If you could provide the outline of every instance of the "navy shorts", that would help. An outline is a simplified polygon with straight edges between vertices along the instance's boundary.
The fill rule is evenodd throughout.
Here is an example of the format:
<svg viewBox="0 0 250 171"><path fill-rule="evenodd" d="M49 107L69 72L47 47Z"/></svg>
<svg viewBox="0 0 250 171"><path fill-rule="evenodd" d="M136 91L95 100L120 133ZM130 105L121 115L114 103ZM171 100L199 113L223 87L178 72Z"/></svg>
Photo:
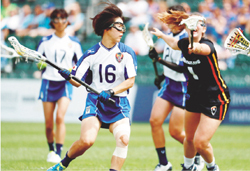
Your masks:
<svg viewBox="0 0 250 171"><path fill-rule="evenodd" d="M177 82L167 77L166 77L163 85L158 94L158 97L160 97L163 99L168 101L172 103L176 106L183 108L185 108L186 99L187 87L187 82Z"/></svg>
<svg viewBox="0 0 250 171"><path fill-rule="evenodd" d="M102 128L107 128L110 126L108 125L124 118L130 118L130 105L128 100L127 97L120 97L116 96L110 97L115 100L115 104L108 102L104 103L98 100L98 95L93 93L88 93L86 101L85 109L82 116L79 117L80 120L82 120L88 117L92 116L96 116L102 123Z"/></svg>
<svg viewBox="0 0 250 171"><path fill-rule="evenodd" d="M72 100L73 88L73 86L67 81L52 81L44 79L42 79L42 83L38 99L40 99L44 102L54 102L58 101L61 97L67 97L71 100Z"/></svg>

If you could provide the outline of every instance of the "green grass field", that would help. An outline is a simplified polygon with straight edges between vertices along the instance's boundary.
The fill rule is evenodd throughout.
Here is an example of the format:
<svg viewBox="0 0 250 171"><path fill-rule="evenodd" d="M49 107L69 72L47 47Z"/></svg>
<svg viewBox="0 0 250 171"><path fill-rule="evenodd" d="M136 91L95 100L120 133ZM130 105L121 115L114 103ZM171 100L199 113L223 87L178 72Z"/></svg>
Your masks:
<svg viewBox="0 0 250 171"><path fill-rule="evenodd" d="M48 152L48 148L45 137L44 123L13 123L1 122L1 170L6 171L11 170L15 171L22 170L28 171L45 170L54 164L51 163L47 163L46 159ZM225 170L250 170L250 126L232 126L220 125L211 142L213 146L215 155L216 161L222 171ZM131 171L152 171L158 162L158 160L151 136L150 127L149 123L133 123L129 147L128 156L122 170ZM84 171L92 171L109 170L110 162L115 146L115 141L113 136L107 129L101 129L95 143L84 155L79 157L72 162L67 169L69 171L75 171L79 170ZM173 164L173 170L181 170L180 164L183 163L183 149L182 145L169 136L168 129L168 124L164 125L166 140L167 153L169 161ZM80 132L80 124L66 124L67 134L62 155L63 157L72 143L79 138Z"/></svg>

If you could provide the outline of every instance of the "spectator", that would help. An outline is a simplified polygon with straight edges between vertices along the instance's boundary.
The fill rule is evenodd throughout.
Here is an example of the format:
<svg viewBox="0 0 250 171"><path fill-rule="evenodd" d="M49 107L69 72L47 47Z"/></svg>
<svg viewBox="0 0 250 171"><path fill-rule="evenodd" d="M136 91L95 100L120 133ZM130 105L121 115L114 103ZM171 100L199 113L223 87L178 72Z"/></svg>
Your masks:
<svg viewBox="0 0 250 171"><path fill-rule="evenodd" d="M77 2L70 4L70 6L68 7L66 7L66 11L69 13L69 17L68 20L70 23L66 30L67 33L72 36L76 36L80 34L84 29L83 24L84 26L84 20L85 16L84 15L81 11L81 7L79 3Z"/></svg>
<svg viewBox="0 0 250 171"><path fill-rule="evenodd" d="M144 0L130 0L127 5L127 7L129 14L130 19L131 17L131 22L135 24L141 26L139 25L144 25L145 23L149 21L147 13L148 7L148 3Z"/></svg>
<svg viewBox="0 0 250 171"><path fill-rule="evenodd" d="M9 29L9 34L14 34L19 25L20 21L20 18L18 8L14 8L10 10L9 13L10 15L6 18L5 18L7 21L7 25L6 23L7 29Z"/></svg>
<svg viewBox="0 0 250 171"><path fill-rule="evenodd" d="M55 7L54 3L50 3L52 2L49 3L44 5L44 17L39 21L38 26L37 28L30 30L29 35L29 36L33 37L40 36L46 36L51 35L54 31L51 27L49 23L50 23L50 16L52 12L55 8Z"/></svg>
<svg viewBox="0 0 250 171"><path fill-rule="evenodd" d="M13 3L10 3L10 0L2 0L1 11L1 17L5 18L10 16L10 12L14 10L15 9L17 9L17 5Z"/></svg>
<svg viewBox="0 0 250 171"><path fill-rule="evenodd" d="M31 8L29 5L24 5L22 9L23 15L23 17L21 17L19 26L16 31L17 36L26 36L28 34L29 30L28 28L29 26L32 22L34 18L34 14L33 16Z"/></svg>
<svg viewBox="0 0 250 171"><path fill-rule="evenodd" d="M36 5L34 9L34 16L33 21L28 27L28 28L33 29L37 28L39 24L40 23L44 20L45 16L44 12L41 6L40 5Z"/></svg>
<svg viewBox="0 0 250 171"><path fill-rule="evenodd" d="M223 5L222 15L226 18L227 22L227 24L225 34L228 34L230 29L232 29L236 27L237 25L237 18L236 13L235 15L232 11L232 5L230 3L224 2Z"/></svg>
<svg viewBox="0 0 250 171"><path fill-rule="evenodd" d="M139 26L133 23L130 25L129 32L125 38L124 44L125 44L130 47L135 51L136 55L140 55L143 56L148 54L149 50L149 48L146 43L144 39L143 38L142 32L139 28Z"/></svg>
<svg viewBox="0 0 250 171"><path fill-rule="evenodd" d="M186 13L190 14L191 13L191 9L189 5L185 2L184 2L180 4L182 5L180 6L183 6L184 10L185 8Z"/></svg>
<svg viewBox="0 0 250 171"><path fill-rule="evenodd" d="M246 30L245 29L247 22L249 22L250 15L250 11L248 6L244 6L240 8L239 13L237 18L238 24L238 28L239 26L242 30Z"/></svg>
<svg viewBox="0 0 250 171"><path fill-rule="evenodd" d="M155 20L153 16L158 13L159 9L159 4L153 0L147 0L148 6L148 10L147 15L148 13L149 21L150 25L155 22Z"/></svg>

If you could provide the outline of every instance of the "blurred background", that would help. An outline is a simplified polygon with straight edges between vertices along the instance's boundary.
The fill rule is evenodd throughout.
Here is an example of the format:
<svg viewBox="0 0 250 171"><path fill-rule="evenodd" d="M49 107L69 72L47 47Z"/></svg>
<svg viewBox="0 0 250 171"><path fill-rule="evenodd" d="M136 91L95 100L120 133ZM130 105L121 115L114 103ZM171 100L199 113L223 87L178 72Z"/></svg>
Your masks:
<svg viewBox="0 0 250 171"><path fill-rule="evenodd" d="M148 48L143 39L142 34L142 30L146 22L149 22L150 27L156 27L168 34L169 29L156 18L157 13L165 11L168 7L178 3L183 5L187 12L200 12L207 18L207 31L206 36L214 42L218 55L220 69L223 77L230 89L232 100L228 113L223 123L228 124L250 124L250 57L243 55L233 55L227 50L223 46L225 38L233 28L241 28L245 36L250 40L250 0L141 0L109 0L118 6L123 12L127 29L121 41L133 48L137 55L138 65L138 70L136 80L136 84L131 93L130 98L132 109L133 121L138 122L148 122L149 117L154 99L158 90L154 85L155 75L151 59L148 56ZM49 17L51 12L56 8L65 8L69 15L68 21L72 24L67 27L67 33L78 38L84 51L100 41L101 37L96 36L93 32L91 18L104 8L103 1L97 0L1 0L1 44L10 45L7 39L11 36L15 36L21 44L31 49L36 49L40 40L44 36L48 36L54 32L49 25L50 20ZM41 81L41 73L36 66L36 62L30 61L20 58L5 58L9 54L6 50L1 48L1 115L2 121L8 121L13 119L31 121L41 121L43 117L42 112L42 106L41 102L37 100ZM68 121L77 121L77 116L81 114L84 107L84 103L81 92L83 91L76 90L77 94L73 98L74 102L68 110L69 115ZM164 41L153 36L157 52L162 55L164 45ZM162 72L162 66L157 64L158 70L161 75ZM21 118L19 112L23 113ZM40 113L35 116L34 113Z"/></svg>

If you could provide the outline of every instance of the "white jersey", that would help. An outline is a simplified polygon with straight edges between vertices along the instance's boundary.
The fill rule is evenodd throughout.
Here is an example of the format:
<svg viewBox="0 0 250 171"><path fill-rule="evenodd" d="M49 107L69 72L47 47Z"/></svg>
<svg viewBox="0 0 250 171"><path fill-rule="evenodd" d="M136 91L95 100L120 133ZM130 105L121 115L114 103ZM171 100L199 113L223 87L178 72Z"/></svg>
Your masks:
<svg viewBox="0 0 250 171"><path fill-rule="evenodd" d="M183 56L181 51L179 50L174 50L167 44L166 44L164 49L163 56L163 60L165 60L174 63L178 65L183 66ZM184 82L187 81L187 76L183 73L179 73L169 68L168 67L163 65L164 75L169 78L176 81L180 82ZM188 37L188 35L186 31L184 30L178 34L173 36L173 33L170 33L173 37L179 40L183 38Z"/></svg>
<svg viewBox="0 0 250 171"><path fill-rule="evenodd" d="M54 34L51 35L46 37L43 37L37 49L38 52L45 56L48 60L62 68L68 69L72 69L75 64L80 58L83 54L83 52L80 44L78 40L77 39L66 34L64 37L60 38L58 37ZM43 80L44 79L56 81L62 81L66 80L58 73L58 70L49 65L48 64L45 70L42 75Z"/></svg>
<svg viewBox="0 0 250 171"><path fill-rule="evenodd" d="M108 90L113 88L117 86L123 82L128 78L136 76L137 66L137 61L135 53L131 48L120 42L110 49L108 49L100 42L85 52L81 59L77 63L77 65L73 67L72 74L73 75L91 85L91 87L100 92L104 90ZM128 92L129 91L125 91L119 94L116 94L116 96L127 96Z"/></svg>

